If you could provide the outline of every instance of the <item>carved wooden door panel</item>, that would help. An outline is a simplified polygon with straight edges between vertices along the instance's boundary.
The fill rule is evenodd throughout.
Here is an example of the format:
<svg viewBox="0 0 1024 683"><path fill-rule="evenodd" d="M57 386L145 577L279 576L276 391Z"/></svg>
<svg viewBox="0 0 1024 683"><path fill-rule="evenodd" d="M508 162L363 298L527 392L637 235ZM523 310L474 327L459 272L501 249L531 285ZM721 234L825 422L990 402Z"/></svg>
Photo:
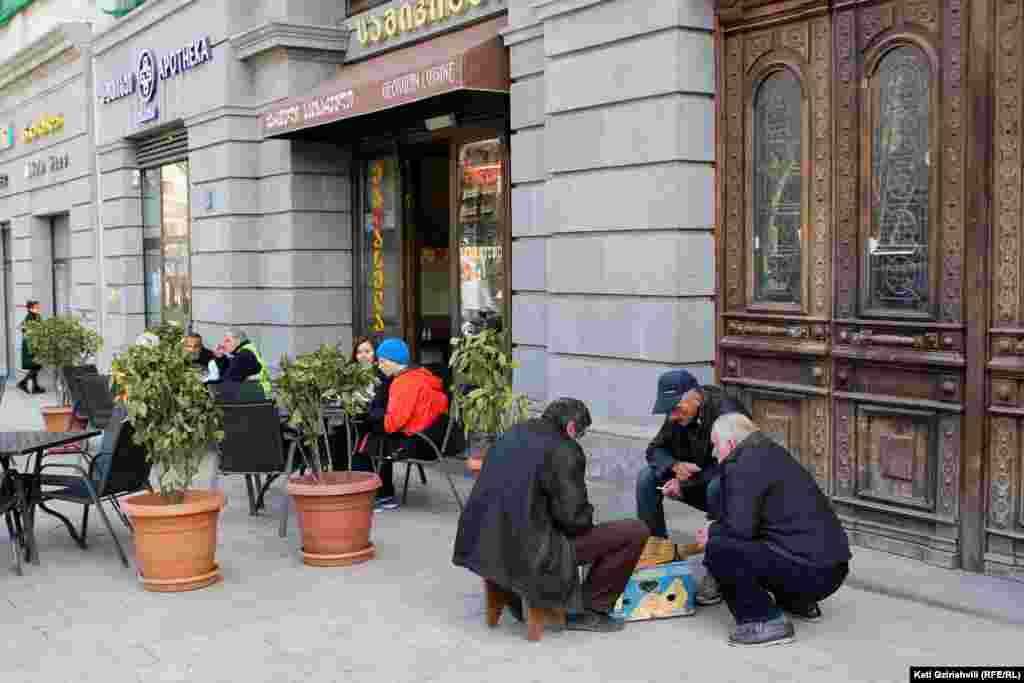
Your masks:
<svg viewBox="0 0 1024 683"><path fill-rule="evenodd" d="M986 454L987 506L984 523L984 566L986 572L1024 580L1024 416L1024 307L1021 283L1021 231L1022 223L1021 179L1023 138L1021 121L1024 105L1021 100L1021 74L1024 67L1024 2L1020 0L1001 0L995 7L995 45L993 62L995 97L993 154L994 176L991 270L992 326L990 338L990 392L987 400L989 444Z"/></svg>
<svg viewBox="0 0 1024 683"><path fill-rule="evenodd" d="M832 36L831 20L826 12L748 31L747 24L773 8L751 11L738 6L731 12L721 11L719 130L718 142L721 233L719 244L721 305L719 363L721 383L745 402L764 432L785 446L813 473L822 489L830 492L832 479L830 424L828 339L832 305Z"/></svg>
<svg viewBox="0 0 1024 683"><path fill-rule="evenodd" d="M720 381L742 397L767 433L786 444L829 493L854 542L948 567L959 566L959 486L965 357L963 302L964 172L963 35L960 0L924 0L773 3L737 0L720 5L720 266L721 306L719 362Z"/></svg>

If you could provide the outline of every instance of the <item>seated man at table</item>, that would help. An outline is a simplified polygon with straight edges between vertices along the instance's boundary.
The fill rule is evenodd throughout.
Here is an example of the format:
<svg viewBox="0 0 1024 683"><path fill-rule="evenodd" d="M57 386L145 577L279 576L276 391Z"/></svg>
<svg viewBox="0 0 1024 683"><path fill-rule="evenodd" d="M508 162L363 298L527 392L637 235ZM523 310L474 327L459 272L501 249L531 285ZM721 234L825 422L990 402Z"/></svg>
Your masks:
<svg viewBox="0 0 1024 683"><path fill-rule="evenodd" d="M183 339L183 344L191 359L193 366L206 376L203 381L211 383L219 381L222 369L227 367L227 359L223 357L219 358L210 350L204 346L202 337L197 333L193 332L186 335Z"/></svg>
<svg viewBox="0 0 1024 683"><path fill-rule="evenodd" d="M850 557L848 538L829 502L807 470L781 446L767 437L745 416L734 413L723 416L713 424L711 437L720 466L720 518L698 533L698 542L706 544L704 564L715 579L738 625L729 639L729 645L756 646L789 643L794 639L794 629L783 613L808 621L816 621L822 617L818 602L833 594L846 579Z"/></svg>
<svg viewBox="0 0 1024 683"><path fill-rule="evenodd" d="M640 520L621 520L595 525L585 479L587 457L578 442L592 421L585 403L574 398L560 398L549 404L541 417L514 426L492 446L460 518L454 550L453 564L466 568L515 596L510 607L514 616L522 622L524 598L529 608L567 608L577 585L577 565L591 564L582 592L585 611L568 619L569 629L603 632L622 630L624 623L610 616L641 555L651 532Z"/></svg>
<svg viewBox="0 0 1024 683"><path fill-rule="evenodd" d="M372 410L366 421L373 434L361 452L375 455L382 446L388 458L382 461L379 473L384 485L378 491L377 510L395 509L400 506L395 496L392 456L396 459L412 455L424 459L433 459L437 456L428 445L417 437L410 438L415 432L422 432L440 446L447 424L448 400L440 379L426 368L410 366L409 348L401 339L391 338L382 341L377 350L378 365L390 384L378 390L378 395L386 391L387 400L384 415Z"/></svg>

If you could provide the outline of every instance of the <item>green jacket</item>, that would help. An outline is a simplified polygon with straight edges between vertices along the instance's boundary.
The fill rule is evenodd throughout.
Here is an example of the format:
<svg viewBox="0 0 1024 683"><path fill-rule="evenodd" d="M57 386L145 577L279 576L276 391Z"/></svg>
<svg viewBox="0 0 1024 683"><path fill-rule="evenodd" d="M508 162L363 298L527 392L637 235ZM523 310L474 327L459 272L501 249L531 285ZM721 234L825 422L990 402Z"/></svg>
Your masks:
<svg viewBox="0 0 1024 683"><path fill-rule="evenodd" d="M24 335L25 331L25 324L31 321L40 320L41 316L29 312L22 323L21 328L22 334L21 359L22 370L37 370L42 367L36 363L27 339Z"/></svg>

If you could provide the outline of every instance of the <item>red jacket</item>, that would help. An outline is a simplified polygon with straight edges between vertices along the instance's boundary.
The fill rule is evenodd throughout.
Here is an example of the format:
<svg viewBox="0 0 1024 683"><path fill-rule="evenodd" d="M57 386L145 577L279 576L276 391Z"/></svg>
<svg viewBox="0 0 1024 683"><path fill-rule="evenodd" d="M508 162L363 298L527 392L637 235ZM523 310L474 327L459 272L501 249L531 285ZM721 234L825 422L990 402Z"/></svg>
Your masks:
<svg viewBox="0 0 1024 683"><path fill-rule="evenodd" d="M441 380L435 375L425 368L415 368L406 371L395 377L391 383L384 425L386 432L391 433L401 431L408 434L425 431L442 415L448 412L448 399L444 392Z"/></svg>

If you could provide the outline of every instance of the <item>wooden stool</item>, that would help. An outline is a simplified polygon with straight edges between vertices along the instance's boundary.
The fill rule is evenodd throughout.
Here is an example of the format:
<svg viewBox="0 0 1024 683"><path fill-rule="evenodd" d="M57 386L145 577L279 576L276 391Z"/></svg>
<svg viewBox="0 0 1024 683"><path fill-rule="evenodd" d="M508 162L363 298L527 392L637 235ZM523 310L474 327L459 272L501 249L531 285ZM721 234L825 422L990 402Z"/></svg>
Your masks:
<svg viewBox="0 0 1024 683"><path fill-rule="evenodd" d="M530 608L523 600L523 607L527 623L527 641L538 641L542 639L544 629L547 624L560 626L564 628L566 624L566 609ZM513 603L517 599L514 594L502 588L490 580L485 580L485 586L487 606L487 625L492 628L497 626L501 615L505 607Z"/></svg>

